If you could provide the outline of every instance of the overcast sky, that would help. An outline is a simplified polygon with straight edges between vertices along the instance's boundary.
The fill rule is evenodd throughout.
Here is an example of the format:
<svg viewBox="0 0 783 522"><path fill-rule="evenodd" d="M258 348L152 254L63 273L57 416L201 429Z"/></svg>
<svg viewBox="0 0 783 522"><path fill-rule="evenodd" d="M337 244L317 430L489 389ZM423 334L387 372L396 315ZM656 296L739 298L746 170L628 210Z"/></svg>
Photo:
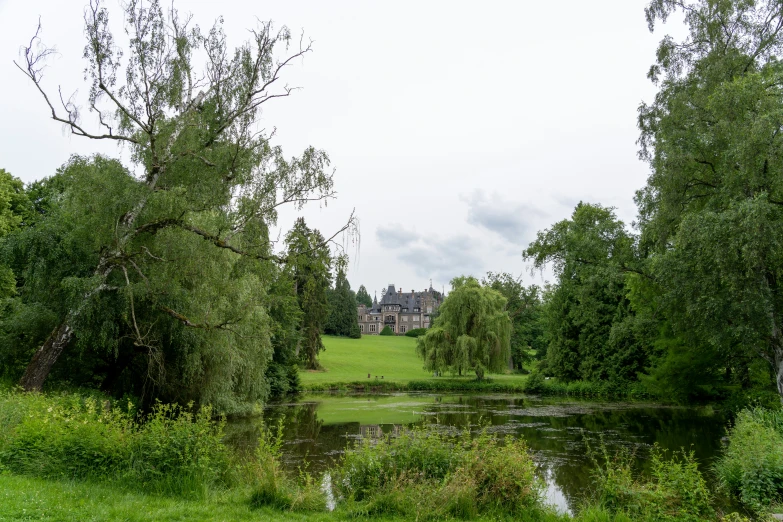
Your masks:
<svg viewBox="0 0 783 522"><path fill-rule="evenodd" d="M231 43L242 43L258 18L284 24L314 40L315 51L290 67L284 79L303 90L265 109L262 125L277 128L276 141L292 156L311 144L328 152L336 172L337 201L303 211L308 223L328 235L342 225L354 207L361 223L361 248L348 247L352 258L349 277L353 289L364 283L371 294L391 283L406 290L445 285L455 275L505 271L540 284L541 275L530 276L520 254L538 231L568 216L580 200L616 207L618 215L629 224L636 215L633 192L644 185L649 168L637 159L636 112L641 100L651 100L656 88L645 78L657 44L666 32L682 32L675 22L651 35L644 20L645 0L562 0L558 2L356 1L178 1L174 4L205 29L221 14ZM41 98L12 62L34 31L40 14L45 44L56 45L59 55L46 73L45 86L86 95L88 89L83 80L83 0L0 0L0 166L27 182L51 175L72 153L121 155L113 144L88 141L67 135L59 124L51 121ZM280 226L287 230L296 214L284 213ZM118 1L106 0L119 21Z"/></svg>

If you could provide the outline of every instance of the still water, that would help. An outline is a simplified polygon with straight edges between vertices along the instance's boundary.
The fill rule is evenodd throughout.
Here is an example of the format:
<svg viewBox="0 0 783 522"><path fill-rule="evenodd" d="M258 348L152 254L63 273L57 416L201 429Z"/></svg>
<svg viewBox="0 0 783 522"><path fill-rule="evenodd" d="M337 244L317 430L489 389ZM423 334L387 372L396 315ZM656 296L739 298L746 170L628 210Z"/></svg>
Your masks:
<svg viewBox="0 0 783 522"><path fill-rule="evenodd" d="M725 433L725 416L709 407L681 407L639 403L595 402L558 398L541 398L517 395L489 394L420 394L306 396L295 402L272 405L266 408L263 422L273 425L283 418L285 443L283 449L285 465L294 470L304 466L311 472L322 471L336 461L348 446L363 438L379 436L417 425L437 425L437 429L457 431L467 429L476 432L483 428L505 435L524 438L533 453L542 477L546 480L548 501L563 511L572 511L590 490L592 464L587 447L598 448L602 443L612 452L625 446L634 452L640 471L644 472L650 449L654 443L667 450L693 449L702 470L707 471L721 448L721 438ZM227 428L228 440L238 447L253 446L260 420L244 419L230 422Z"/></svg>

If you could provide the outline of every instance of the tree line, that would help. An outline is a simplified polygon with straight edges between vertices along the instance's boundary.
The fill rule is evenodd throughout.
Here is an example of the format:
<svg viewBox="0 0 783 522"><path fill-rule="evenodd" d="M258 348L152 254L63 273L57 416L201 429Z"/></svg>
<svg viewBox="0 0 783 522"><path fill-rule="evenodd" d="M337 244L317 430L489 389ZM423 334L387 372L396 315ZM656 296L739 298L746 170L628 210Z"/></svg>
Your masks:
<svg viewBox="0 0 783 522"><path fill-rule="evenodd" d="M683 15L689 34L680 42L666 35L661 41L647 77L659 87L653 101L640 105L638 117L640 156L651 167L647 183L635 195L639 217L631 228L617 218L613 208L581 202L569 217L538 233L522 255L536 269L552 266L556 280L541 291L537 320L512 322L510 317L490 335L478 328L483 317L492 317L507 305L499 301L482 315L465 315L462 291L450 294L442 308L449 321L435 323L432 333L419 344L429 366L464 369L464 353L476 354L467 367L499 369L506 352L497 339L509 339L505 328L536 329L536 351L542 358L537 370L562 380L608 381L621 385L640 381L656 394L682 399L726 396L737 393L760 398L783 397L783 132L783 6L780 2L733 0L718 2L710 0L652 0L645 11L650 31L676 13ZM525 298L510 276L491 277L482 288L499 290L509 303ZM457 288L468 286L474 294L481 285L475 280L456 279ZM489 346L495 346L496 356L488 357ZM473 302L492 299L475 295Z"/></svg>

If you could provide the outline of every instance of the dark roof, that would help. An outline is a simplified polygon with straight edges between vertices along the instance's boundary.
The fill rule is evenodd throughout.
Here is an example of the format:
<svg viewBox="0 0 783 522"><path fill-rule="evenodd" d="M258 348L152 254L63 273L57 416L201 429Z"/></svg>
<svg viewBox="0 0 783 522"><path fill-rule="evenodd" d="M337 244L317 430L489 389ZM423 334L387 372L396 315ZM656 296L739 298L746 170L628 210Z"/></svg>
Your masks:
<svg viewBox="0 0 783 522"><path fill-rule="evenodd" d="M403 292L401 293L396 290L394 285L389 285L386 292L378 304L374 303L370 311L379 313L384 305L399 305L403 308L407 308L409 312L413 312L413 308L422 308L423 298L431 295L431 290L419 292Z"/></svg>

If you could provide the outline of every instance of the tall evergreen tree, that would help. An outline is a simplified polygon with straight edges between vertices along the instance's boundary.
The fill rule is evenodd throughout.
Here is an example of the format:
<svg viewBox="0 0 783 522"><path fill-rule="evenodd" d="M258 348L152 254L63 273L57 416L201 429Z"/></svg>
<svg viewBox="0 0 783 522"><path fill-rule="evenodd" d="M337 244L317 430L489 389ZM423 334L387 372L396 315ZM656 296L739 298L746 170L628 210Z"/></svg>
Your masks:
<svg viewBox="0 0 783 522"><path fill-rule="evenodd" d="M304 219L299 217L286 238L292 276L300 309L302 313L299 347L297 353L301 361L310 369L319 369L318 355L324 348L321 337L329 315L329 293L332 258L328 246L320 232L307 226Z"/></svg>
<svg viewBox="0 0 783 522"><path fill-rule="evenodd" d="M368 307L368 308L372 306L372 299L366 289L364 285L360 285L360 286L356 293L356 300L357 306L363 304Z"/></svg>
<svg viewBox="0 0 783 522"><path fill-rule="evenodd" d="M361 337L357 314L356 295L351 289L346 277L347 263L347 256L339 256L336 261L336 272L334 288L330 290L330 307L329 316L325 328L325 333L341 336L356 338Z"/></svg>

